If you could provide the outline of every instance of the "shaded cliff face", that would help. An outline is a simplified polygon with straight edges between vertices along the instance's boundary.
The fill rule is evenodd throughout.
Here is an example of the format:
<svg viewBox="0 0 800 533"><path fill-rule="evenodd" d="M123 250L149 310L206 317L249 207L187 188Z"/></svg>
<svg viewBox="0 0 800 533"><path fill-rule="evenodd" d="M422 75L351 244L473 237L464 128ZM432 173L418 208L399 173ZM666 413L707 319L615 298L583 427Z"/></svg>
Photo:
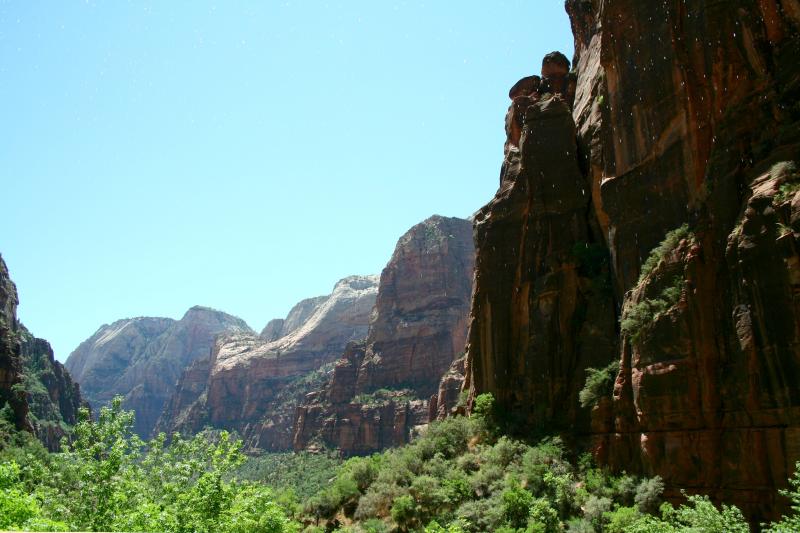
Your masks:
<svg viewBox="0 0 800 533"><path fill-rule="evenodd" d="M308 391L303 380L340 356L349 341L365 337L377 290L377 276L351 276L338 282L331 294L323 299L305 300L293 308L280 327L289 333L273 341L266 340L274 333L226 335L218 340L208 361L197 363L186 371L178 384L177 393L172 399L158 426L160 430L193 433L208 425L240 431L251 449L283 450L291 448L293 415L297 400L291 393L303 395Z"/></svg>
<svg viewBox="0 0 800 533"><path fill-rule="evenodd" d="M35 337L17 320L16 309L18 302L16 288L10 278L4 261L0 256L0 407L8 405L16 429L32 431L51 452L58 450L61 438L68 434L71 425L76 424L79 408L83 406L79 388L61 363L55 360L52 348L47 341Z"/></svg>
<svg viewBox="0 0 800 533"><path fill-rule="evenodd" d="M28 409L24 394L14 385L19 385L22 380L22 363L17 328L16 312L18 301L16 287L10 278L6 264L0 255L0 408L7 406L11 409L12 421L17 430L32 429L27 419Z"/></svg>
<svg viewBox="0 0 800 533"><path fill-rule="evenodd" d="M176 383L186 367L199 358L208 357L216 337L221 334L239 332L253 333L244 321L236 317L211 309L197 306L188 310L181 320L145 317L120 320L102 327L91 337L82 343L67 359L66 366L81 385L84 395L93 407L104 405L117 395L124 396L124 407L136 411L135 431L142 437L149 437L164 406L174 392Z"/></svg>
<svg viewBox="0 0 800 533"><path fill-rule="evenodd" d="M522 123L518 150L510 134L499 193L476 217L477 265L466 374L472 396L485 390L496 393L503 408L539 427L569 429L572 437L589 434L598 459L618 469L664 477L671 497L682 487L739 505L753 520L776 517L784 503L775 498L800 456L798 445L798 286L797 225L800 98L800 4L795 0L712 2L567 1L575 39L577 84L574 97L574 124L543 95L510 109L510 117ZM605 365L615 359L621 361L613 396L602 398L591 413L591 429L576 397L585 367ZM566 249L585 240L593 252L566 261Z"/></svg>
<svg viewBox="0 0 800 533"><path fill-rule="evenodd" d="M415 428L428 422L436 413L436 401L428 402L437 393L440 380L463 350L466 336L474 261L474 252L470 222L462 219L433 216L412 228L400 238L391 259L382 273L374 313L366 341L350 345L333 369L330 381L322 391L312 394L298 410L294 433L294 448L301 449L321 443L338 448L346 455L364 454L408 442Z"/></svg>
<svg viewBox="0 0 800 533"><path fill-rule="evenodd" d="M477 254L468 351L469 386L476 392L492 392L503 411L515 415L521 422L555 428L588 428L588 414L579 412L576 397L584 382L584 368L610 361L615 353L615 318L612 296L606 284L607 268L603 253L590 253L598 248L599 235L592 231L589 191L579 165L574 122L567 102L549 92L527 102L519 147L508 150L503 166L501 187L493 200L475 215L475 239Z"/></svg>
<svg viewBox="0 0 800 533"><path fill-rule="evenodd" d="M20 354L23 368L22 385L25 393L29 411L28 416L35 435L51 451L57 451L60 447L61 438L68 435L72 425L78 422L78 410L85 405L80 393L80 388L63 365L55 359L53 349L46 340L34 337L23 325L19 324L18 333L20 341Z"/></svg>

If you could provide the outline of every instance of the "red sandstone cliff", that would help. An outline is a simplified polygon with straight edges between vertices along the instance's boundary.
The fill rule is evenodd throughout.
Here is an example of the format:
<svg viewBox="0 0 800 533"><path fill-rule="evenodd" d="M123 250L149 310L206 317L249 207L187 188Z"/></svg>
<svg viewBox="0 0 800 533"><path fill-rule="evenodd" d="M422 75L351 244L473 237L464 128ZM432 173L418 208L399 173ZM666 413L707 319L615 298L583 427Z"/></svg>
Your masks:
<svg viewBox="0 0 800 533"><path fill-rule="evenodd" d="M549 427L592 442L598 459L618 469L665 477L670 496L684 488L737 504L755 520L776 515L782 504L775 498L800 456L798 434L800 301L797 238L800 234L797 161L800 157L800 3L794 0L659 2L567 0L575 41L575 95L568 81L550 84L551 90L517 86L507 122L508 140L499 193L476 217L476 285L472 308L466 373L470 393L494 392L503 410L535 427ZM590 413L576 401L586 366L602 367L616 358L622 363L613 395L602 399ZM668 233L684 224L687 228L665 240ZM642 267L657 247L644 273Z"/></svg>
<svg viewBox="0 0 800 533"><path fill-rule="evenodd" d="M375 310L365 342L351 344L333 369L331 380L325 389L314 394L298 409L294 437L294 448L301 449L321 443L338 448L346 455L365 454L407 442L416 427L426 424L436 413L436 396L440 380L456 358L461 356L466 336L474 260L471 226L467 220L434 216L411 228L399 240L392 257L381 275Z"/></svg>

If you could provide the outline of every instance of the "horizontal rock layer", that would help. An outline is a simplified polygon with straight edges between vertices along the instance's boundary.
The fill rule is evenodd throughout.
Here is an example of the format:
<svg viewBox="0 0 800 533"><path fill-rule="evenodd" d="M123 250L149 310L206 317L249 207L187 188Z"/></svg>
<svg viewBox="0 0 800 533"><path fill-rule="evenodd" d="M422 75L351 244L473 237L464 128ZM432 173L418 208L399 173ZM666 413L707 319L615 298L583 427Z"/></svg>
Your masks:
<svg viewBox="0 0 800 533"><path fill-rule="evenodd" d="M310 374L319 373L322 367L338 358L348 342L365 337L377 292L377 276L351 276L338 282L329 296L301 301L281 322L272 321L261 335L249 334L224 335L218 339L208 361L200 361L186 370L178 383L177 390L158 424L158 430L192 433L199 431L206 425L238 431L252 450L285 450L291 448L294 411L298 400L295 395L304 396L310 386L319 387L321 376L311 379Z"/></svg>

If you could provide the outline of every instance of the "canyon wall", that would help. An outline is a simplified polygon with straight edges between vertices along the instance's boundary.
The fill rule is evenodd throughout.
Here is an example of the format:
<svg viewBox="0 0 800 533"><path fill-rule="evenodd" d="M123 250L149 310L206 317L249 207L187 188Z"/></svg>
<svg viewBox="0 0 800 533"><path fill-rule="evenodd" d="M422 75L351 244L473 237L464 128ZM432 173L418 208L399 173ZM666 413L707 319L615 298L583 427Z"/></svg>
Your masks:
<svg viewBox="0 0 800 533"><path fill-rule="evenodd" d="M16 288L10 277L5 263L0 255L0 408L7 409L5 415L17 430L31 431L50 451L58 451L62 437L66 436L78 418L78 410L84 405L79 388L61 363L55 360L52 348L47 341L33 336L17 318L16 311L18 300Z"/></svg>
<svg viewBox="0 0 800 533"><path fill-rule="evenodd" d="M18 304L18 299L16 287L10 278L6 264L0 255L0 408L8 407L10 420L17 430L32 429L28 420L28 406L24 395L19 386L23 379L19 340L17 334L17 322L16 311Z"/></svg>
<svg viewBox="0 0 800 533"><path fill-rule="evenodd" d="M800 4L795 0L656 2L567 0L575 40L574 85L551 53L543 65L542 78L515 85L507 122L508 139L498 195L475 216L476 278L466 363L466 385L472 399L481 392L494 392L503 411L532 430L559 430L576 443L589 443L598 460L619 470L664 477L669 498L686 489L741 506L752 520L775 517L786 503L776 496L800 457L798 441L800 286L797 246L800 201L797 162L800 157ZM615 388L587 409L577 401L588 367L603 367L618 360Z"/></svg>
<svg viewBox="0 0 800 533"><path fill-rule="evenodd" d="M304 300L292 309L284 320L272 320L259 337L253 333L223 335L217 341L209 358L197 361L185 371L178 382L176 392L168 404L158 424L159 431L193 434L207 426L236 430L243 436L249 449L272 451L291 449L292 426L296 405L306 393L320 386L326 377L327 365L338 359L349 341L361 339L366 335L377 292L377 276L352 276L339 280L329 296Z"/></svg>
<svg viewBox="0 0 800 533"><path fill-rule="evenodd" d="M238 332L253 333L244 321L236 317L208 308L196 306L188 310L179 321L167 318L143 317L119 320L109 325L104 325L93 335L72 352L66 362L66 366L75 380L81 384L84 396L95 409L107 404L116 395L124 396L123 407L136 412L135 431L144 438L150 437L156 422L175 389L175 385L185 368L199 358L208 357L217 334Z"/></svg>
<svg viewBox="0 0 800 533"><path fill-rule="evenodd" d="M340 449L344 455L365 454L408 442L415 429L436 416L439 382L455 360L463 355L472 286L474 255L470 222L462 219L433 216L414 226L399 239L391 259L381 274L374 314L365 341L348 345L343 358L336 362L330 380L322 390L309 394L297 411L293 440L295 450L323 445Z"/></svg>

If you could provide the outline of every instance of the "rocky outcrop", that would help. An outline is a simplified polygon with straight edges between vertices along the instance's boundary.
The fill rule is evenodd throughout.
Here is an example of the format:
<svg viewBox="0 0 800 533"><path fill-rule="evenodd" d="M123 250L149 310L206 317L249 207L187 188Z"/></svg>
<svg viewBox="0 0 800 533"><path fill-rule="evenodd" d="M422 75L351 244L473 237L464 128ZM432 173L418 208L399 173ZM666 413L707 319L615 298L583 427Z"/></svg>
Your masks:
<svg viewBox="0 0 800 533"><path fill-rule="evenodd" d="M16 314L18 299L15 285L10 279L6 265L0 256L0 408L8 407L8 412L16 429L29 431L35 434L49 450L58 451L61 438L69 434L71 428L77 421L79 408L84 407L79 388L61 363L55 360L52 348L47 341L34 337L18 320Z"/></svg>
<svg viewBox="0 0 800 533"><path fill-rule="evenodd" d="M292 308L285 319L274 319L269 322L262 331L260 335L264 340L271 341L276 340L289 334L301 327L328 298L328 296L321 296L302 300Z"/></svg>
<svg viewBox="0 0 800 533"><path fill-rule="evenodd" d="M0 408L9 407L11 421L17 430L32 429L28 420L28 407L24 393L18 388L22 381L22 361L20 355L20 346L17 331L17 324L16 311L18 303L18 298L15 284L11 281L6 264L0 255Z"/></svg>
<svg viewBox="0 0 800 533"><path fill-rule="evenodd" d="M344 455L365 454L407 442L416 428L427 423L436 410L428 401L438 393L440 379L462 353L466 335L474 260L470 222L462 219L433 216L412 228L400 238L392 257L381 275L374 315L366 341L349 345L343 358L337 361L326 388L308 397L298 409L293 439L295 449L302 449L322 444L340 449ZM447 399L452 402L452 394L446 392Z"/></svg>
<svg viewBox="0 0 800 533"><path fill-rule="evenodd" d="M785 503L776 497L800 456L797 435L799 332L797 236L798 177L792 164L800 159L800 65L800 5L794 0L716 2L657 2L567 0L576 49L574 109L569 113L570 90L533 91L530 80L518 86L506 124L521 124L518 144L511 125L498 195L475 217L477 261L466 370L471 399L485 390L496 394L503 411L533 427L561 430L574 441L591 441L597 459L617 469L664 477L670 498L686 489L739 505L755 521L777 516ZM576 401L586 367L603 367L617 358L621 364L612 396L599 398L589 417Z"/></svg>
<svg viewBox="0 0 800 533"><path fill-rule="evenodd" d="M20 341L20 353L23 370L22 386L25 391L29 411L28 416L34 433L50 451L59 451L61 439L69 435L71 428L78 420L78 410L86 405L82 399L79 386L72 379L69 373L61 363L55 360L53 349L46 340L34 337L22 324L18 324L18 334Z"/></svg>
<svg viewBox="0 0 800 533"><path fill-rule="evenodd" d="M367 343L363 341L348 346L342 359L336 362L331 378L324 389L307 396L305 403L297 408L294 424L293 444L296 450L330 447L336 448L345 456L364 455L409 442L416 429L428 423L430 418L428 400L412 399L413 392L409 390L386 390L379 394L358 394L357 378L367 350Z"/></svg>
<svg viewBox="0 0 800 533"><path fill-rule="evenodd" d="M608 264L601 249L602 238L592 220L589 189L580 168L575 126L568 102L561 93L544 92L527 97L523 107L516 98L508 112L516 118L521 112L523 125L518 146L508 147L501 175L501 187L493 200L475 215L474 225L477 254L467 362L468 383L474 392L493 392L502 411L518 417L517 429L535 424L555 428L588 428L589 416L578 409L577 395L584 382L584 368L611 361L615 352L615 318L613 300L607 288ZM552 57L564 57L554 53L543 61L542 75L548 86L566 87L567 65L555 72L556 81L547 80Z"/></svg>
<svg viewBox="0 0 800 533"><path fill-rule="evenodd" d="M165 405L174 393L176 384L182 373L193 361L209 356L216 337L223 333L253 333L244 321L236 317L208 308L196 306L188 310L180 320L146 317L120 320L104 326L72 352L66 362L66 367L82 387L83 394L94 408L105 405L116 395L124 396L123 407L136 411L135 431L142 437L149 437Z"/></svg>
<svg viewBox="0 0 800 533"><path fill-rule="evenodd" d="M328 297L305 300L293 308L279 328L273 326L261 336L250 334L227 335L219 338L209 359L187 370L178 384L178 394L171 401L158 426L160 430L193 433L207 425L236 430L245 437L248 448L263 450L285 450L291 448L293 415L298 398L321 384L325 364L333 362L351 340L363 338L366 334L377 291L377 276L352 276L339 281ZM276 330L288 333L269 342Z"/></svg>
<svg viewBox="0 0 800 533"><path fill-rule="evenodd" d="M411 228L399 240L391 259L382 272L375 309L375 317L370 326L366 353L357 377L357 393L368 393L380 388L408 388L421 398L427 398L437 392L439 380L453 361L463 353L465 343L474 265L474 249L470 222L462 219L434 216Z"/></svg>

